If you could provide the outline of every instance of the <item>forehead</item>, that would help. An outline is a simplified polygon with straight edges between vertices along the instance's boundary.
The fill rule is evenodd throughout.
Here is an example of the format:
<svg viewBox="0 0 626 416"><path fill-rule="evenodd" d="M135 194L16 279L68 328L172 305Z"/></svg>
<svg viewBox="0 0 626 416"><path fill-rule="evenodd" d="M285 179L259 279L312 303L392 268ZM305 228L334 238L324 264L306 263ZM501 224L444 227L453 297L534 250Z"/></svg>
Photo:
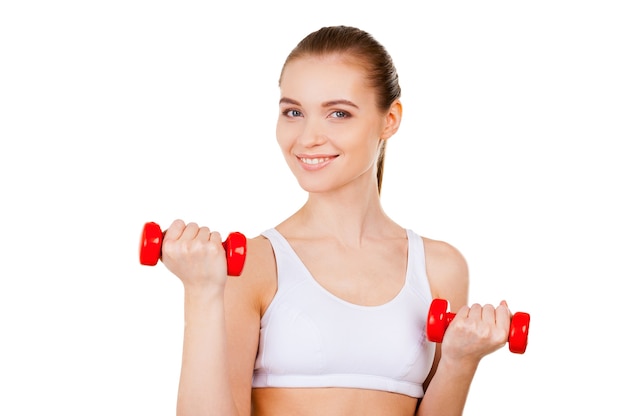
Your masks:
<svg viewBox="0 0 626 416"><path fill-rule="evenodd" d="M292 98L299 101L308 100L314 101L343 98L362 101L369 101L374 99L374 90L367 84L365 69L354 60L340 55L332 55L299 57L286 64L282 74L280 86L282 96Z"/></svg>

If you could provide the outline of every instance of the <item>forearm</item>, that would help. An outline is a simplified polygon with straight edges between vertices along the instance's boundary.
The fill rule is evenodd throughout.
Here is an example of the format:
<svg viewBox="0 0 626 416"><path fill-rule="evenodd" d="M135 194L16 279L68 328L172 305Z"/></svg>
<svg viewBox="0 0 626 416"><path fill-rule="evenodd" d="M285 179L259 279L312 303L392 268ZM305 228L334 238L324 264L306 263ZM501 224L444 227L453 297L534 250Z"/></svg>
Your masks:
<svg viewBox="0 0 626 416"><path fill-rule="evenodd" d="M442 359L439 363L436 373L430 382L416 414L418 416L461 416L463 412L471 384L477 368L478 363L472 364L454 364Z"/></svg>
<svg viewBox="0 0 626 416"><path fill-rule="evenodd" d="M185 320L182 362L178 396L177 411L177 416L200 416L217 415L222 416L237 415L229 380L223 293L215 293L208 290L185 290Z"/></svg>

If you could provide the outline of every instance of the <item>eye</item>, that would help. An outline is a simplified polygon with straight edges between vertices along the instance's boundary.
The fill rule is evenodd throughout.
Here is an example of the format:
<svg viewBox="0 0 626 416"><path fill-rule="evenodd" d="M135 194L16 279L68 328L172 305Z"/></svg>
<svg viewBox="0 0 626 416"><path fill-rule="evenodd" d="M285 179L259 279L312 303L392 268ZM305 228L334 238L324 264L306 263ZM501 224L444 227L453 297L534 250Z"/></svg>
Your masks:
<svg viewBox="0 0 626 416"><path fill-rule="evenodd" d="M331 115L332 118L340 118L338 119L344 118L348 118L350 117L350 113L341 110L337 110L332 112Z"/></svg>
<svg viewBox="0 0 626 416"><path fill-rule="evenodd" d="M284 115L291 118L298 117L302 117L302 113L298 110L292 109L287 109L282 112L283 116Z"/></svg>

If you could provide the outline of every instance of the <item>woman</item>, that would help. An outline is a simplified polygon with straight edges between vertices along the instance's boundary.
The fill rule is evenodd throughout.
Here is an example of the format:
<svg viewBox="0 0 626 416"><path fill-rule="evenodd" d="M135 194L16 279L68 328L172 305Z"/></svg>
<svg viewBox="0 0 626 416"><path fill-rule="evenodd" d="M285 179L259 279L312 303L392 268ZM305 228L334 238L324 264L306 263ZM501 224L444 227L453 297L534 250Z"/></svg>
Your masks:
<svg viewBox="0 0 626 416"><path fill-rule="evenodd" d="M163 239L163 262L185 285L185 324L178 404L178 415L327 415L462 415L469 387L481 358L506 344L511 313L504 302L497 306L467 305L468 273L463 255L447 243L421 237L386 216L380 200L385 144L398 130L402 116L398 78L392 61L383 47L367 33L353 27L323 27L302 40L285 61L279 81L280 97L276 137L288 165L308 196L306 203L288 219L249 241L245 269L239 278L228 278L220 234L193 223L174 221ZM457 314L440 346L425 340L425 322L429 304L434 297L445 298Z"/></svg>

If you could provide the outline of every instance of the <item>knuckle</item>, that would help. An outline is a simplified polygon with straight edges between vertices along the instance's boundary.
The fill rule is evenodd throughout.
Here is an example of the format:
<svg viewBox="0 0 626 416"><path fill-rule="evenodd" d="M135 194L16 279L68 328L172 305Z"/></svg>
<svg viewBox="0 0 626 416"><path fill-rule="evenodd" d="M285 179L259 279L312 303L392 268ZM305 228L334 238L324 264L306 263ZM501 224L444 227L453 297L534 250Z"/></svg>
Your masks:
<svg viewBox="0 0 626 416"><path fill-rule="evenodd" d="M211 240L206 245L206 249L208 254L213 255L215 255L219 253L221 248L221 244L215 241Z"/></svg>

